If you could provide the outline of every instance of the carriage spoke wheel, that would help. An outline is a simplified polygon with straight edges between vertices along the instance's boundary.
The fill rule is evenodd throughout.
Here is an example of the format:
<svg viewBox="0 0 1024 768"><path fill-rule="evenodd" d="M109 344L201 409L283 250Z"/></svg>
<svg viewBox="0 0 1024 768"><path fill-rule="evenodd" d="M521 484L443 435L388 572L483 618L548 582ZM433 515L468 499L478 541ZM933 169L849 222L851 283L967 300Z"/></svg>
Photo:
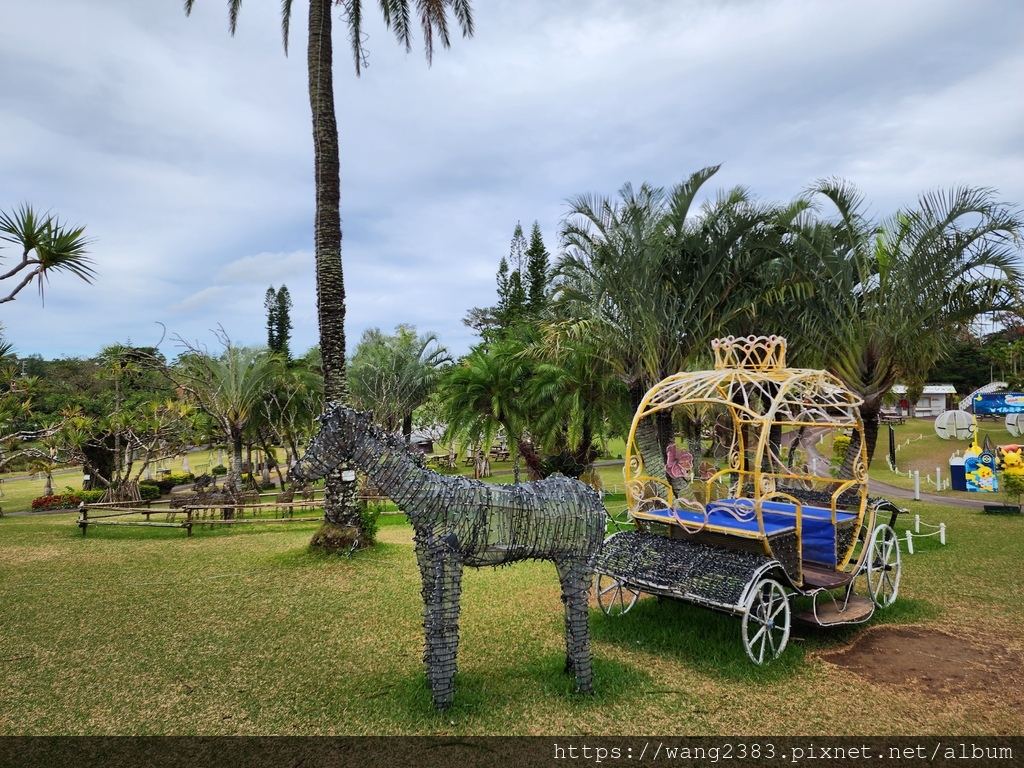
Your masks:
<svg viewBox="0 0 1024 768"><path fill-rule="evenodd" d="M749 658L757 665L761 665L778 657L784 650L789 639L791 618L789 600L781 584L772 579L763 579L757 583L748 600L742 620L742 636L744 647Z"/></svg>
<svg viewBox="0 0 1024 768"><path fill-rule="evenodd" d="M605 574L599 574L597 579L596 592L597 601L601 609L606 615L614 617L622 615L630 611L639 598L640 590Z"/></svg>
<svg viewBox="0 0 1024 768"><path fill-rule="evenodd" d="M869 594L875 605L879 607L887 607L893 603L897 597L901 571L901 559L898 539L894 530L889 525L881 524L875 528L871 540L867 563L867 578Z"/></svg>

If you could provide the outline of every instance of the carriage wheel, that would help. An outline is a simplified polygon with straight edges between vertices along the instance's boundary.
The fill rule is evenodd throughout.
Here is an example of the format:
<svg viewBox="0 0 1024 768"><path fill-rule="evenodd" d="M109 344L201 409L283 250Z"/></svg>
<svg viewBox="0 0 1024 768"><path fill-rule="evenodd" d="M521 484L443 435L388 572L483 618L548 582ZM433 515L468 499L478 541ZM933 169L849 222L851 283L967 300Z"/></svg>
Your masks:
<svg viewBox="0 0 1024 768"><path fill-rule="evenodd" d="M893 529L888 525L882 524L876 527L872 535L868 556L867 575L869 595L876 606L884 608L892 604L897 596L901 572L901 559L898 539Z"/></svg>
<svg viewBox="0 0 1024 768"><path fill-rule="evenodd" d="M784 650L788 641L790 630L790 610L789 599L780 583L772 579L761 579L754 588L748 600L742 622L742 638L747 655L755 664L759 665L777 658Z"/></svg>
<svg viewBox="0 0 1024 768"><path fill-rule="evenodd" d="M639 598L640 590L605 574L598 574L596 589L596 595L599 606L606 615L614 617L622 615L630 611Z"/></svg>

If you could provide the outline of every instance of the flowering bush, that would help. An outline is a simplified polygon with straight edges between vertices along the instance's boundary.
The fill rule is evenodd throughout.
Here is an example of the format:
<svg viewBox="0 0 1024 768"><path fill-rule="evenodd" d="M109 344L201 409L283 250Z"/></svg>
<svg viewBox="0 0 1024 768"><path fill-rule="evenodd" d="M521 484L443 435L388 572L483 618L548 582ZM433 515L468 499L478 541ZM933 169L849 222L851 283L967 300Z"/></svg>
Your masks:
<svg viewBox="0 0 1024 768"><path fill-rule="evenodd" d="M39 497L33 500L31 504L32 510L71 509L76 507L82 502L82 498L78 495L74 493L66 493Z"/></svg>

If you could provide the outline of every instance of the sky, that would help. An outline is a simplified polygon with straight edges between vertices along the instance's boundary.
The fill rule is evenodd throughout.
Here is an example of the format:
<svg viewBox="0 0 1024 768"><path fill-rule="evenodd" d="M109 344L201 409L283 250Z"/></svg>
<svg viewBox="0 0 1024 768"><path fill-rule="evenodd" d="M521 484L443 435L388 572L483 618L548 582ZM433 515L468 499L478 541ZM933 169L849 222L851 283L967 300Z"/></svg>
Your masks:
<svg viewBox="0 0 1024 768"><path fill-rule="evenodd" d="M914 204L920 193L963 185L990 187L1017 209L1024 203L1024 2L999 0L476 0L474 36L438 50L428 67L419 36L408 53L381 24L376 2L366 0L368 67L357 78L345 34L335 14L335 87L341 150L341 202L349 352L366 328L409 324L436 335L455 356L479 341L461 321L470 308L495 304L495 274L519 221L527 233L536 220L554 260L559 252L558 230L571 198L584 193L614 197L625 182L670 187L706 166L722 165L705 189L709 195L741 185L763 200L788 202L821 178L841 177L860 188L877 218ZM300 354L318 342L313 255L313 148L306 78L306 4L296 2L288 57L283 53L278 2L250 0L242 6L236 36L230 37L224 0L197 0L189 18L177 0L37 0L5 4L0 40L0 209L9 213L24 203L85 227L97 276L91 286L66 273L53 276L42 298L34 285L0 307L3 333L19 355L92 357L109 344L158 345L171 358L184 342L216 348L219 327L237 344L266 344L265 290L286 284L292 297L292 350ZM0 249L0 268L10 268L21 253Z"/></svg>

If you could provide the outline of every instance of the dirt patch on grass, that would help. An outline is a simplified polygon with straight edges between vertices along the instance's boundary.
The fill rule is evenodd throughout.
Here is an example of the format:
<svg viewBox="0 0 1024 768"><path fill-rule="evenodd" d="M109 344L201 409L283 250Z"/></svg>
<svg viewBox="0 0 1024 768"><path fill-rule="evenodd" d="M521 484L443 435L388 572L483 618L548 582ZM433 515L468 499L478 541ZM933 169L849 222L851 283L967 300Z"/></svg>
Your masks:
<svg viewBox="0 0 1024 768"><path fill-rule="evenodd" d="M1024 706L1024 652L1007 647L1007 643L994 636L982 635L972 637L956 636L920 627L882 627L861 634L847 649L820 654L820 658L851 671L873 683L912 689L919 692L943 698L965 693L984 691L986 695L1015 706Z"/></svg>

